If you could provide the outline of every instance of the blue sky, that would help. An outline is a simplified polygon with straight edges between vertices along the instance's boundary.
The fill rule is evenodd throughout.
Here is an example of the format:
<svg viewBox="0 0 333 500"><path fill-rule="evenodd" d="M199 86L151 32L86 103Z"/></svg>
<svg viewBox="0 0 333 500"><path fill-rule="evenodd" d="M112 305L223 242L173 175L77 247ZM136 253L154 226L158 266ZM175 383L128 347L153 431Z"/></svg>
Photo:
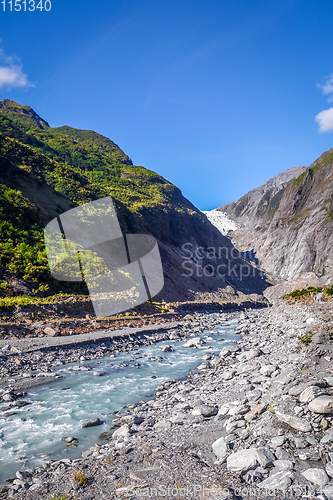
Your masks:
<svg viewBox="0 0 333 500"><path fill-rule="evenodd" d="M131 157L134 163L154 170L178 186L186 197L202 210L208 210L240 197L272 176L296 165L308 165L324 151L333 147L333 32L332 27L333 5L330 0L313 1L299 0L200 0L101 0L97 2L82 0L52 0L51 11L10 12L7 0L5 13L1 3L0 99L8 98L30 106L53 126L69 125L77 128L92 129L109 137Z"/></svg>

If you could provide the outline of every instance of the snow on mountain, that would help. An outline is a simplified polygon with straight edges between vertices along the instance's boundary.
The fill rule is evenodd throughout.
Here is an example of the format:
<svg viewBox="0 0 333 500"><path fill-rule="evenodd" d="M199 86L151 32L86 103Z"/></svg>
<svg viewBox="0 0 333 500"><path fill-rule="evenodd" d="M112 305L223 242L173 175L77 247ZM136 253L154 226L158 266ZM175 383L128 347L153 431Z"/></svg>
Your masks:
<svg viewBox="0 0 333 500"><path fill-rule="evenodd" d="M234 231L240 227L240 225L232 220L225 212L219 211L215 209L210 211L201 211L206 215L208 219L223 235L227 235L230 230Z"/></svg>

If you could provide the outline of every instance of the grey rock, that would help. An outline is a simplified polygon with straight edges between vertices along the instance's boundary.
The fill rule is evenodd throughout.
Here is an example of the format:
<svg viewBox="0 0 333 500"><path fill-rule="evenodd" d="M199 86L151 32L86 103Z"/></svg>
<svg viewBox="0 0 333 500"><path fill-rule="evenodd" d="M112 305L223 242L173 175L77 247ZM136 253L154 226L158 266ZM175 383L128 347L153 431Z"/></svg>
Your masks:
<svg viewBox="0 0 333 500"><path fill-rule="evenodd" d="M315 468L311 468L301 473L306 479L322 488L327 484L329 483L329 478L327 474L324 469Z"/></svg>
<svg viewBox="0 0 333 500"><path fill-rule="evenodd" d="M276 436L271 439L271 443L274 448L275 448L279 447L283 445L285 441L285 436Z"/></svg>
<svg viewBox="0 0 333 500"><path fill-rule="evenodd" d="M289 453L285 450L284 449L279 447L280 448L276 448L275 453L276 456L278 460L289 460Z"/></svg>
<svg viewBox="0 0 333 500"><path fill-rule="evenodd" d="M166 430L170 429L172 425L170 421L165 419L159 421L154 424L153 428L157 430Z"/></svg>
<svg viewBox="0 0 333 500"><path fill-rule="evenodd" d="M328 474L332 479L333 475L333 464L332 462L328 462L325 467L327 475Z"/></svg>
<svg viewBox="0 0 333 500"><path fill-rule="evenodd" d="M301 449L307 447L309 444L307 440L299 437L295 437L294 439L295 445L297 449Z"/></svg>
<svg viewBox="0 0 333 500"><path fill-rule="evenodd" d="M309 410L315 413L322 414L326 414L333 413L333 396L321 396L317 398L316 398L310 402L308 406Z"/></svg>
<svg viewBox="0 0 333 500"><path fill-rule="evenodd" d="M313 429L311 423L304 419L279 412L280 411L275 411L275 414L279 420L287 424L293 428L302 432L309 432Z"/></svg>
<svg viewBox="0 0 333 500"><path fill-rule="evenodd" d="M285 489L291 484L291 480L293 477L293 475L291 471L286 471L282 470L284 471L278 471L271 475L266 479L257 485L258 487L263 488L272 489L272 490L276 489L280 489L284 490Z"/></svg>
<svg viewBox="0 0 333 500"><path fill-rule="evenodd" d="M112 435L112 439L126 438L130 437L131 433L130 427L126 424L124 424L115 431Z"/></svg>
<svg viewBox="0 0 333 500"><path fill-rule="evenodd" d="M235 472L245 473L251 469L255 469L259 465L257 458L257 452L255 448L249 448L251 449L246 449L238 451L228 456L227 461L227 468Z"/></svg>
<svg viewBox="0 0 333 500"><path fill-rule="evenodd" d="M272 466L275 460L275 456L274 455L269 449L270 448L263 447L259 447L261 448L257 448L257 459L260 465L265 468Z"/></svg>
<svg viewBox="0 0 333 500"><path fill-rule="evenodd" d="M201 415L205 417L209 417L217 415L218 411L218 408L216 407L205 405L198 405L192 410L192 414L195 415Z"/></svg>
<svg viewBox="0 0 333 500"><path fill-rule="evenodd" d="M94 426L102 425L102 421L98 418L92 418L94 419L89 419L83 422L82 425L83 428Z"/></svg>
<svg viewBox="0 0 333 500"><path fill-rule="evenodd" d="M227 443L225 438L223 437L221 437L214 442L212 446L214 454L219 458L224 456L228 453L229 449L228 443Z"/></svg>
<svg viewBox="0 0 333 500"><path fill-rule="evenodd" d="M324 379L331 388L333 385L333 377L324 377Z"/></svg>
<svg viewBox="0 0 333 500"><path fill-rule="evenodd" d="M293 468L293 462L289 460L277 460L275 461L274 462L274 467L275 467L282 470L292 470Z"/></svg>
<svg viewBox="0 0 333 500"><path fill-rule="evenodd" d="M308 403L310 402L317 397L322 395L326 393L325 392L324 390L316 386L311 386L307 388L299 395L299 398L300 402L304 403Z"/></svg>

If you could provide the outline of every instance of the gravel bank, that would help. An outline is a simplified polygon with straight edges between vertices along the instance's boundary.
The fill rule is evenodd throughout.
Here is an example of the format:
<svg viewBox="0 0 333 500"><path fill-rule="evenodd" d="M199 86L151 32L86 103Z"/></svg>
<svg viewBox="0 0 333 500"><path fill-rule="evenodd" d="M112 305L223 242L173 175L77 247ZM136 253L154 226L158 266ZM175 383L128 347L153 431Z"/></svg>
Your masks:
<svg viewBox="0 0 333 500"><path fill-rule="evenodd" d="M235 346L223 348L219 356L203 360L195 374L191 374L183 380L172 380L157 388L155 400L129 405L124 412L115 416L116 433L83 453L82 459L46 463L37 469L18 472L15 480L2 491L3 498L48 500L60 494L79 500L104 500L114 498L261 498L333 498L333 375L332 371L333 345L330 335L333 331L333 302L306 306L278 304L269 309L251 311L249 319L242 313L228 313L195 314L171 332L165 331L141 338L122 340L124 349L129 349L138 341L157 341L161 337L184 341L183 337L194 336L199 331L234 317L241 318L237 328L241 336ZM111 344L95 346L93 357L115 347ZM61 361L61 348L49 354L59 356L48 364L51 371L53 362ZM87 348L82 346L69 351L74 353ZM74 477L76 471L81 482L88 481L82 485ZM36 352L24 356L32 356L40 354Z"/></svg>

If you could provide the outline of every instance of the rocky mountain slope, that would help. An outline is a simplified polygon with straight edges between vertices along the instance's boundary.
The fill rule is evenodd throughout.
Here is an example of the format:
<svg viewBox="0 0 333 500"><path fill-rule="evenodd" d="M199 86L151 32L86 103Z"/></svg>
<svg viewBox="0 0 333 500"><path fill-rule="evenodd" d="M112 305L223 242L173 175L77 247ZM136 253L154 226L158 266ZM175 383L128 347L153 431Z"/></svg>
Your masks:
<svg viewBox="0 0 333 500"><path fill-rule="evenodd" d="M12 277L8 282L5 274L12 273L26 281L26 290L32 289L32 279L49 284L51 291L67 290L69 285L51 279L47 262L43 238L43 229L50 220L69 209L102 197L109 196L113 198L123 233L149 233L158 239L164 267L165 285L160 297L169 300L184 300L195 298L198 293L215 293L218 297L235 295L234 289L248 293L262 291L267 285L252 267L241 280L239 276L240 266L249 266L244 260L236 255L230 258L232 246L229 239L223 237L201 212L186 199L178 188L154 172L133 164L131 160L113 141L92 131L74 129L68 126L53 128L28 106L22 106L7 99L0 103L0 225L1 229L0 252L0 291L2 295L15 292L11 286ZM207 247L224 248L225 252L218 256L207 256ZM218 265L236 269L228 276L215 273ZM207 263L212 266L207 274L205 267Z"/></svg>
<svg viewBox="0 0 333 500"><path fill-rule="evenodd" d="M236 247L244 251L253 250L260 263L271 278L277 281L287 280L296 278L308 272L313 272L318 276L331 275L333 271L333 159L333 148L323 154L309 168L297 167L279 175L235 202L219 207L219 211L226 212L231 219L243 225L233 233L232 240Z"/></svg>
<svg viewBox="0 0 333 500"><path fill-rule="evenodd" d="M290 180L299 176L306 170L306 166L297 166L280 173L269 179L259 187L255 188L238 200L225 204L215 210L227 213L233 220L238 221L242 224L255 224L257 217L257 212L264 206L283 189L284 184Z"/></svg>

